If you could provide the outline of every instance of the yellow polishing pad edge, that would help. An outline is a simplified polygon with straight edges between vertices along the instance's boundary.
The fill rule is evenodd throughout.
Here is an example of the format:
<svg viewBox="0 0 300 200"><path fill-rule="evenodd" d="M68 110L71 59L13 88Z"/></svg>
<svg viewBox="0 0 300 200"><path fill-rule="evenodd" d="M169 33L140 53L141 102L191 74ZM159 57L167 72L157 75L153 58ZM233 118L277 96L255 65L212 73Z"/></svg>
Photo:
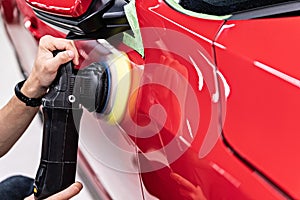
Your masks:
<svg viewBox="0 0 300 200"><path fill-rule="evenodd" d="M130 61L126 54L124 53L120 53L116 54L113 54L110 59L109 68L115 68L110 72L115 72L115 74L112 74L112 80L110 81L116 81L111 91L115 94L110 95L112 96L112 106L110 112L106 115L106 119L109 124L114 124L118 123L122 120L123 116L126 111L127 107L127 103L130 91L131 81L131 72L130 74L131 66Z"/></svg>

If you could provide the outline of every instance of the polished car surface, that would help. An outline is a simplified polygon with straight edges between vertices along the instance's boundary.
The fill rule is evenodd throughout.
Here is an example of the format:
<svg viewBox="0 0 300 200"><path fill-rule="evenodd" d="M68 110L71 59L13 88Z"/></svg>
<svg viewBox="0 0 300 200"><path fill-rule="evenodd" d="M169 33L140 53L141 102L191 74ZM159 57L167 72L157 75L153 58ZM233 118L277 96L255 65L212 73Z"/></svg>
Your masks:
<svg viewBox="0 0 300 200"><path fill-rule="evenodd" d="M24 47L19 36L38 42L41 36L48 34L60 37L74 38L81 55L81 63L77 68L84 67L95 60L121 65L129 61L131 68L118 81L115 86L119 92L110 103L116 115L95 115L86 111L81 122L79 159L80 169L86 176L90 186L99 197L107 199L299 199L300 161L297 156L300 149L298 142L298 127L300 72L298 68L299 36L300 32L299 1L229 1L207 0L178 1L172 0L148 0L122 1L118 6L125 7L125 11L130 27L128 28L122 18L124 13L106 15L106 19L113 16L123 20L111 20L120 27L117 34L105 35L105 41L101 36L101 30L93 20L92 26L84 26L87 18L92 18L107 6L111 6L113 1L70 1L21 0L11 1L1 0L1 10L10 36L25 74L29 72L27 60L32 59L32 55L25 55L24 50L36 48L36 44ZM122 53L115 61L115 52ZM23 35L24 27L28 30Z"/></svg>

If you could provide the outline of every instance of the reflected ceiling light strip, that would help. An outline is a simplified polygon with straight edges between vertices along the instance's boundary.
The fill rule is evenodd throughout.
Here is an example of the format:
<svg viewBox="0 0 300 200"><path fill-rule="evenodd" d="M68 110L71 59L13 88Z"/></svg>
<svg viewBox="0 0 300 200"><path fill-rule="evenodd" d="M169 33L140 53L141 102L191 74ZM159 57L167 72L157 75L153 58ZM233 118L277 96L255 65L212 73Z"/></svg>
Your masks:
<svg viewBox="0 0 300 200"><path fill-rule="evenodd" d="M154 7L149 8L149 10L159 16L172 23L186 31L194 35L211 44L213 44L213 41L207 38L202 35L199 34L184 26L170 19L165 16L164 16L159 13L155 11L154 10L154 9L160 7L158 6Z"/></svg>
<svg viewBox="0 0 300 200"><path fill-rule="evenodd" d="M227 99L229 95L231 90L229 85L222 73L219 71L217 71L217 73L221 79L225 90L225 95Z"/></svg>
<svg viewBox="0 0 300 200"><path fill-rule="evenodd" d="M213 94L212 95L212 100L215 104L216 103L219 101L219 90L217 76L217 69L215 65L211 62L211 60L206 57L202 52L198 50L198 53L202 56L212 69L213 70L214 82L215 93Z"/></svg>
<svg viewBox="0 0 300 200"><path fill-rule="evenodd" d="M192 144L188 142L183 136L179 136L179 138L186 146L190 147L191 145Z"/></svg>
<svg viewBox="0 0 300 200"><path fill-rule="evenodd" d="M186 121L188 130L189 132L189 134L192 139L194 139L194 138L190 124L190 123L188 119Z"/></svg>
<svg viewBox="0 0 300 200"><path fill-rule="evenodd" d="M214 44L215 46L220 48L224 50L226 50L226 47L221 44L220 44L216 42L214 42Z"/></svg>
<svg viewBox="0 0 300 200"><path fill-rule="evenodd" d="M265 71L270 73L293 85L300 88L300 80L297 79L288 75L273 68L262 63L258 61L254 61L254 65L259 68L265 70Z"/></svg>
<svg viewBox="0 0 300 200"><path fill-rule="evenodd" d="M203 84L204 79L202 73L200 69L194 60L190 55L189 57L197 73L199 79L198 80L198 87L199 91L201 91L203 87L204 83Z"/></svg>
<svg viewBox="0 0 300 200"><path fill-rule="evenodd" d="M223 176L229 181L237 188L239 188L239 187L241 184L241 182L240 182L234 177L225 170L219 166L215 163L210 163L211 167L215 170L221 175Z"/></svg>

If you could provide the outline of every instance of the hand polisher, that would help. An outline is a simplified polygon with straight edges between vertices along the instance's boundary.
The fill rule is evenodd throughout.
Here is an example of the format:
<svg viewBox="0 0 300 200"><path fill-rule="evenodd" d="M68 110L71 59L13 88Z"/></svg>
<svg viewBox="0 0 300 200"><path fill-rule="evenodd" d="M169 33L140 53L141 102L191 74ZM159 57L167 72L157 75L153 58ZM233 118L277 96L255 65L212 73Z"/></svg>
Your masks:
<svg viewBox="0 0 300 200"><path fill-rule="evenodd" d="M94 62L83 69L79 70L73 67L72 61L60 66L57 76L51 85L48 92L44 97L42 101L42 110L44 119L42 149L40 164L36 176L34 186L34 191L35 199L44 199L66 188L75 182L79 133L80 123L83 111L82 106L90 112L99 113L108 123L113 124L119 123L122 119L126 110L129 93L131 85L131 65L126 53L111 53L104 61L98 62ZM54 55L58 54L55 51Z"/></svg>

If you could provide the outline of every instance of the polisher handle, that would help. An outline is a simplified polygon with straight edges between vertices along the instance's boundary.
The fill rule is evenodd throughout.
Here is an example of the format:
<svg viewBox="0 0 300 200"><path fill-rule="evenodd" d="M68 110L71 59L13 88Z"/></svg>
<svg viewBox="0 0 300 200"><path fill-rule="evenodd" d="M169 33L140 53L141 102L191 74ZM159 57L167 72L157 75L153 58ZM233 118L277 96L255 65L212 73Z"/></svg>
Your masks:
<svg viewBox="0 0 300 200"><path fill-rule="evenodd" d="M66 188L75 182L76 168L77 163L78 137L80 121L82 116L82 110L78 102L74 102L70 101L70 97L72 97L76 73L71 62L61 65L56 78L50 87L48 92L42 100L44 125L43 128L43 137L41 158L39 167L36 175L34 187L34 194L36 199L44 199Z"/></svg>
<svg viewBox="0 0 300 200"><path fill-rule="evenodd" d="M44 122L43 133L42 153L39 167L36 175L34 189L34 194L36 199L44 199L66 188L75 182L77 160L78 140L78 133L80 121L82 114L82 109L73 109L53 108L43 107Z"/></svg>

